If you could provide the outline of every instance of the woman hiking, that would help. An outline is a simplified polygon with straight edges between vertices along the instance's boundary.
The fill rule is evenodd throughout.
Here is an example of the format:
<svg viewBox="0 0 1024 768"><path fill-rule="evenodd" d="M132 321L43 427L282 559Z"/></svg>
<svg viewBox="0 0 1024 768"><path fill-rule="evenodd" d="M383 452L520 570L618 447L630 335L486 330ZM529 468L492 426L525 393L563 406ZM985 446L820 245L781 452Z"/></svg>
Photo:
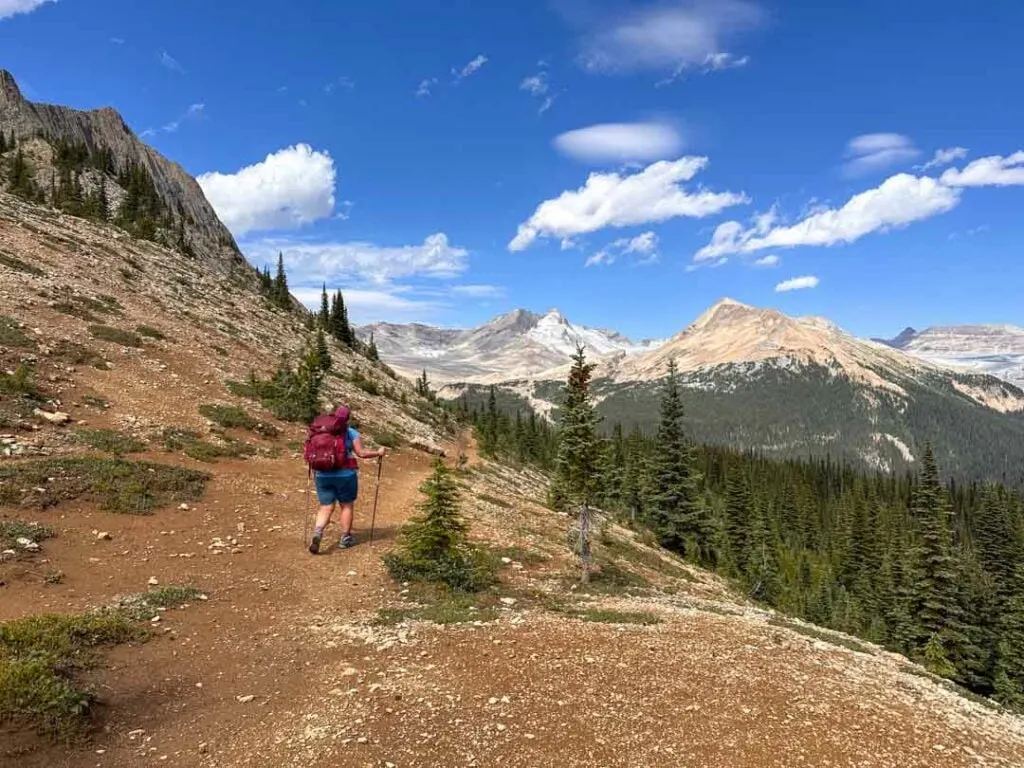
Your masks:
<svg viewBox="0 0 1024 768"><path fill-rule="evenodd" d="M342 531L338 546L343 549L353 546L356 540L352 533L353 509L358 493L358 459L384 458L385 450L368 451L363 449L359 432L349 425L351 410L346 406L341 406L334 413L321 415L315 418L309 427L304 454L311 473L315 474L315 486L319 506L314 530L309 549L310 553L315 555L319 553L324 530L331 520L335 503L340 507Z"/></svg>

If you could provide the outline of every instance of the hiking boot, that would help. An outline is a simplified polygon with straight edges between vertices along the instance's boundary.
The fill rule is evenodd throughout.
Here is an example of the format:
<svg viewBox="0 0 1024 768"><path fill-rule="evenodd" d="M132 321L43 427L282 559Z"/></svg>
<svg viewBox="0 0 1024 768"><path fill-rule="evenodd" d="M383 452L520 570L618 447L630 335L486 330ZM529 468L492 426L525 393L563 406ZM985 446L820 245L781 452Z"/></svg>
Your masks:
<svg viewBox="0 0 1024 768"><path fill-rule="evenodd" d="M322 534L314 532L309 548L309 552L314 555L318 554L320 549Z"/></svg>
<svg viewBox="0 0 1024 768"><path fill-rule="evenodd" d="M354 535L351 533L346 533L341 536L338 545L340 549L346 549L352 547L356 542Z"/></svg>

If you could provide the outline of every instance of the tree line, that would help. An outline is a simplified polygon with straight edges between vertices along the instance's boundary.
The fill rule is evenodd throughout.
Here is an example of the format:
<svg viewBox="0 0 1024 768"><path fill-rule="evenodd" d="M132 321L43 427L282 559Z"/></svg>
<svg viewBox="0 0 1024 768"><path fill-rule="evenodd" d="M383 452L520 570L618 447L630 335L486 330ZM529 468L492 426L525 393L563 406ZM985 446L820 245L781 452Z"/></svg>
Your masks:
<svg viewBox="0 0 1024 768"><path fill-rule="evenodd" d="M659 421L654 432L635 428L627 434L618 424L603 436L590 389L591 366L579 349L564 389L556 427L527 415L504 413L493 389L485 404L456 401L452 406L474 425L482 453L532 464L551 472L550 506L576 514L585 504L615 515L626 524L651 531L662 546L729 579L751 597L788 614L880 644L973 691L1024 712L1024 504L1020 492L1000 484L943 482L930 445L923 452L917 473L873 474L832 458L772 460L753 452L695 444L688 434L680 384L674 364L661 386Z"/></svg>

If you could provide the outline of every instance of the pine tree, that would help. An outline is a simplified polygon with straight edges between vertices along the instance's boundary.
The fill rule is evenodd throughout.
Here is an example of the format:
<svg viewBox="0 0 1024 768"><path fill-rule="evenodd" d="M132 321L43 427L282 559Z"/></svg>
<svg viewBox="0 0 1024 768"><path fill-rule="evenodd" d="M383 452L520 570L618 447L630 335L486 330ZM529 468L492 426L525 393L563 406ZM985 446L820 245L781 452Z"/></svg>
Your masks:
<svg viewBox="0 0 1024 768"><path fill-rule="evenodd" d="M693 453L684 433L682 423L684 411L674 360L670 365L662 396L660 421L657 436L657 452L654 475L653 514L653 528L663 546L700 562L710 562L714 556L712 549L714 532L708 512L700 501Z"/></svg>
<svg viewBox="0 0 1024 768"><path fill-rule="evenodd" d="M957 597L958 568L952 549L952 537L949 521L950 513L945 491L941 486L931 446L927 444L923 455L921 477L915 494L913 512L919 526L920 573L916 585L917 621L921 631L919 646L926 661L936 674L946 675L952 666L951 657L955 652L954 647L963 640L961 621L962 614Z"/></svg>
<svg viewBox="0 0 1024 768"><path fill-rule="evenodd" d="M559 444L555 465L555 477L553 482L562 506L575 506L593 503L599 468L599 442L597 438L598 417L595 413L589 390L593 365L587 363L583 345L577 345L567 383L560 419Z"/></svg>
<svg viewBox="0 0 1024 768"><path fill-rule="evenodd" d="M0 130L0 155L6 152L8 147L6 137L2 130Z"/></svg>
<svg viewBox="0 0 1024 768"><path fill-rule="evenodd" d="M319 366L322 371L326 372L330 370L332 366L332 361L323 328L322 327L317 329L316 347Z"/></svg>
<svg viewBox="0 0 1024 768"><path fill-rule="evenodd" d="M272 301L279 307L285 309L290 308L291 304L290 295L283 260L283 253L279 253L277 268L277 272L273 282L272 293Z"/></svg>
<svg viewBox="0 0 1024 768"><path fill-rule="evenodd" d="M372 361L379 361L379 355L378 350L375 344L373 334L371 330L369 342L367 349L367 357Z"/></svg>
<svg viewBox="0 0 1024 768"><path fill-rule="evenodd" d="M321 329L330 329L330 311L328 297L325 282L322 288L321 303L321 307L318 319L318 324Z"/></svg>
<svg viewBox="0 0 1024 768"><path fill-rule="evenodd" d="M347 309L345 305L343 295L341 291L337 290L334 295L332 302L330 313L330 327L332 335L341 343L350 347L355 347L355 338L348 321Z"/></svg>
<svg viewBox="0 0 1024 768"><path fill-rule="evenodd" d="M726 518L726 530L732 562L738 573L743 573L746 567L747 539L749 528L750 494L746 479L743 475L740 468L736 467L730 471L727 477L725 512Z"/></svg>

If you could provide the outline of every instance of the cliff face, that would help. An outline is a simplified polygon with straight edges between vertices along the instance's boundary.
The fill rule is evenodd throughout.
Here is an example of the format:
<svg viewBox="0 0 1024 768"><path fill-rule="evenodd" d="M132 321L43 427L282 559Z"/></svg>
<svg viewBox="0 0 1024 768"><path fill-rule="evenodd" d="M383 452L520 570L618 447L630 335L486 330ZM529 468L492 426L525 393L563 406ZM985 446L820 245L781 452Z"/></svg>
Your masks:
<svg viewBox="0 0 1024 768"><path fill-rule="evenodd" d="M105 153L112 161L103 180L113 216L124 192L115 178L132 166L142 171L148 178L166 215L165 238L169 244L181 240L205 264L222 272L230 272L247 265L231 234L219 219L196 181L181 167L142 142L127 125L117 111L109 107L81 112L67 107L33 103L24 98L12 74L0 69L0 130L8 140L12 135L18 144L37 145L30 154L39 187L45 197L49 180L56 178L54 143L60 142L65 145L83 148L90 154ZM98 184L101 172L90 168L79 183L87 189Z"/></svg>

